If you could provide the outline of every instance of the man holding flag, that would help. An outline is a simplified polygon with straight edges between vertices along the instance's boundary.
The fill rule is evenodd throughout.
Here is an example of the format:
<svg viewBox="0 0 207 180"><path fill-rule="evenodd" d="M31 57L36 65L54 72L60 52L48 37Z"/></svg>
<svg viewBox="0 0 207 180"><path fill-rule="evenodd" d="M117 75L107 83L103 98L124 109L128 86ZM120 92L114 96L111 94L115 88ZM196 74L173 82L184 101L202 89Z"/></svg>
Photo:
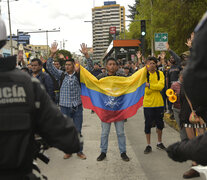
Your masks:
<svg viewBox="0 0 207 180"><path fill-rule="evenodd" d="M102 130L101 137L101 153L97 159L97 161L101 161L105 159L108 147L108 138L110 131L111 123L114 122L116 130L121 157L125 162L130 160L126 153L126 140L124 130L124 120L136 114L138 108L142 106L142 102L145 88L146 76L146 68L144 68L138 72L129 77L119 77L124 75L118 73L118 65L116 60L112 57L106 60L106 66L107 72L99 74L96 78L85 69L82 67L80 67L81 96L84 108L92 109L98 115L102 122L101 123ZM86 56L88 55L87 48L83 43L81 47L82 48L81 52Z"/></svg>

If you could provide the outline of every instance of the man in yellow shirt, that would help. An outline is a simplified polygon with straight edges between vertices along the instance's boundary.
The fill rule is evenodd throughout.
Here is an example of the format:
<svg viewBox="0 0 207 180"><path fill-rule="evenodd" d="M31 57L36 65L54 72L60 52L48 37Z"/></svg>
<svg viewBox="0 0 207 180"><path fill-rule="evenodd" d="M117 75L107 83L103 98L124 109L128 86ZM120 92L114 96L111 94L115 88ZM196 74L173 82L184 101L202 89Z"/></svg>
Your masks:
<svg viewBox="0 0 207 180"><path fill-rule="evenodd" d="M154 57L149 57L147 60L147 71L148 69L147 75L147 79L144 98L143 103L144 110L145 124L145 132L147 141L147 145L145 150L144 151L145 155L151 152L152 148L150 144L151 130L151 129L153 122L155 122L157 129L158 140L157 147L159 149L164 150L166 149L162 142L162 130L164 127L163 117L164 113L164 102L161 93L160 93L164 86L165 81L164 80L164 76L163 72L159 71L157 71L157 59Z"/></svg>

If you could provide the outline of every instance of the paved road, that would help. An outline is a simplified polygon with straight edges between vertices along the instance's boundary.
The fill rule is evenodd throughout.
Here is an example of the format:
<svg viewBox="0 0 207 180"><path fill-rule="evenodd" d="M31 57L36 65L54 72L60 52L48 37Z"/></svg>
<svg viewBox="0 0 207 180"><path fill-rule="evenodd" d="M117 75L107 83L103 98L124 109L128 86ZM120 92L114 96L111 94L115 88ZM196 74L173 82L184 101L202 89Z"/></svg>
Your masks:
<svg viewBox="0 0 207 180"><path fill-rule="evenodd" d="M118 148L116 134L114 126L111 126L111 131L109 139L109 146L106 160L97 163L96 159L100 152L100 135L101 131L100 122L96 114L91 114L89 110L84 110L84 122L83 127L84 143L84 152L87 156L87 160L81 160L74 154L69 160L63 160L63 153L57 150L52 148L47 151L47 153L51 159L49 165L46 165L38 161L39 166L44 174L48 176L49 180L182 180L182 173L189 169L191 162L183 163L177 163L170 160L167 156L166 152L162 151L156 149L156 135L155 128L152 129L152 141L153 153L146 155L143 153L146 143L145 137L143 129L144 129L143 110L141 108L137 114L126 122L125 128L127 140L127 153L130 158L130 162L125 162L121 160ZM166 125L163 136L163 141L166 146L178 140L179 140L178 132ZM195 178L195 180L200 180L204 178Z"/></svg>

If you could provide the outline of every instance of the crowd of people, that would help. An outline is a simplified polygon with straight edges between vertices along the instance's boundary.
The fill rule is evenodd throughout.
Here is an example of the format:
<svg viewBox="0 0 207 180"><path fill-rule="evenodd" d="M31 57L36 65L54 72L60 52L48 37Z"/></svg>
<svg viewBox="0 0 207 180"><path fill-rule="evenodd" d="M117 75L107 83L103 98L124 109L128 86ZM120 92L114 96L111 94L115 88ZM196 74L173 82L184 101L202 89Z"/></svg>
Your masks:
<svg viewBox="0 0 207 180"><path fill-rule="evenodd" d="M166 45L167 52L162 52L156 57L153 56L143 57L139 50L136 55L137 57L137 62L131 61L125 62L120 59L116 60L112 56L107 59L104 66L98 63L94 63L89 55L87 45L83 43L79 51L85 56L87 70L98 79L110 76L118 76L129 77L141 68L146 67L147 71L145 92L143 102L145 125L144 131L146 136L146 147L143 154L148 154L152 152L151 141L151 129L156 125L157 139L157 143L156 148L167 151L170 158L179 161L192 160L192 166L196 166L198 163L207 164L205 160L200 160L201 156L195 158L190 155L184 153L188 150L178 149L183 146L191 147L191 144L195 144L202 141L205 137L204 133L206 129L206 113L206 109L201 107L205 106L205 101L202 105L192 95L193 88L186 92L186 88L191 86L186 83L185 78L186 66L189 67L189 59L190 53L194 44L194 33L192 33L186 44L190 50L183 53L179 56L171 49L169 44ZM61 54L57 54L57 44L53 42L48 60L35 58L26 66L22 56L18 56L18 61L17 66L23 71L27 72L33 79L37 78L42 83L37 85L40 90L43 84L46 91L49 96L43 97L49 102L48 97L58 106L63 114L72 119L78 133L82 136L83 110L81 98L80 67L73 58L67 59ZM183 143L177 143L166 148L162 141L162 136L164 125L163 117L165 113L170 113L170 118L176 121L180 129L180 136ZM125 118L122 121L114 122L117 135L120 154L121 159L125 161L131 161L127 155L126 144L126 139L124 130ZM83 144L78 148L79 139L74 143L75 147L71 147L65 148L53 139L51 134L49 142L65 152L64 159L69 159L75 151L78 157L83 160L87 158L83 151ZM101 122L101 138L100 147L101 151L99 156L97 157L97 161L101 161L106 158L108 147L108 140L111 123ZM166 95L166 90L170 88L176 92L177 99L175 103L170 102ZM192 168L183 174L183 178L199 177L199 173ZM62 68L59 63L55 58L56 56L65 60L65 64ZM60 116L65 121L64 117L52 106L50 108L58 114L54 117ZM48 134L41 128L40 133L47 138ZM200 28L204 25L200 25L196 31L200 31ZM44 115L45 120L49 118L54 119L50 116L46 117ZM65 128L62 125L58 132ZM46 104L40 98L41 104ZM195 37L200 39L196 32ZM178 150L183 156L177 154ZM73 135L77 140L77 134ZM196 140L195 136L199 136ZM206 152L203 149L202 153ZM189 74L189 70L186 72ZM205 30L203 33L206 34Z"/></svg>
<svg viewBox="0 0 207 180"><path fill-rule="evenodd" d="M156 126L158 135L157 148L162 150L166 150L166 148L162 142L162 131L164 127L163 116L164 118L164 113L169 113L171 119L176 121L180 129L181 140L191 139L197 135L195 134L203 134L206 126L205 123L201 125L199 123L195 124L189 121L189 118L192 112L192 107L184 91L183 83L183 72L187 64L192 46L192 42L194 37L194 33L192 33L186 44L190 50L183 53L179 56L171 49L167 42L166 47L167 51L163 51L156 57L143 57L140 51L137 52L137 61L128 61L126 62L121 59L117 60L111 57L107 59L104 67L99 63L93 63L88 53L87 45L82 43L80 52L84 55L86 63L86 68L98 79L108 76L121 76L128 77L144 66L147 66L147 79L143 105L144 109L145 127L144 131L146 135L147 146L144 151L145 155L152 151L150 136L152 127ZM67 59L61 54L56 54L57 50L57 45L55 42L51 48L51 54L48 60L41 59L36 58L31 60L31 63L27 67L22 63L24 58L19 58L19 63L18 63L23 71L27 71L32 76L38 78L45 88L47 92L52 99L60 108L62 113L72 118L75 125L79 133L81 134L83 119L83 109L81 101L81 90L79 73L75 65L76 63L74 59ZM129 161L130 159L126 153L126 142L124 131L124 123L126 120L115 122L121 158L125 161ZM108 145L108 139L111 123L107 123L101 122L102 131L101 136L101 154L98 156L97 161L102 161L106 156ZM166 95L166 90L170 88L173 89L177 95L177 100L174 104L169 101ZM187 178L195 176L199 176L199 173L191 169L185 173L182 177ZM77 154L82 159L86 159L86 156L83 152L83 146ZM66 61L64 67L60 67L60 62L53 57L57 57ZM73 154L65 154L64 159L70 158ZM192 162L192 166L196 166L196 162Z"/></svg>

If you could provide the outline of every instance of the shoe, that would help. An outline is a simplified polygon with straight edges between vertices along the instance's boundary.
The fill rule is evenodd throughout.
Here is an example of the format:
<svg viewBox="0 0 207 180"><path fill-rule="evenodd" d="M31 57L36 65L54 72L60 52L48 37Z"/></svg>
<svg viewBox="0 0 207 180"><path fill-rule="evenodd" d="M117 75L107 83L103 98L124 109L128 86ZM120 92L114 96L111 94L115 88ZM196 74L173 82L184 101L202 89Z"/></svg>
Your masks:
<svg viewBox="0 0 207 180"><path fill-rule="evenodd" d="M126 162L130 160L128 156L127 156L125 152L120 154L122 155L121 156L122 160L126 161Z"/></svg>
<svg viewBox="0 0 207 180"><path fill-rule="evenodd" d="M85 160L86 158L85 154L81 153L83 152L78 152L80 153L77 153L77 155L80 159Z"/></svg>
<svg viewBox="0 0 207 180"><path fill-rule="evenodd" d="M144 154L148 154L148 153L152 152L152 149L150 145L146 146L146 147L144 151Z"/></svg>
<svg viewBox="0 0 207 180"><path fill-rule="evenodd" d="M161 150L165 150L166 152L166 147L162 144L164 143L159 143L161 144L157 144L157 149Z"/></svg>
<svg viewBox="0 0 207 180"><path fill-rule="evenodd" d="M101 153L97 159L97 161L101 161L105 159L106 157L106 153L102 152Z"/></svg>
<svg viewBox="0 0 207 180"><path fill-rule="evenodd" d="M197 177L201 176L200 175L198 172L193 169L191 169L187 171L183 174L183 178L186 179Z"/></svg>
<svg viewBox="0 0 207 180"><path fill-rule="evenodd" d="M73 156L72 155L72 154L65 154L63 157L63 159L68 159Z"/></svg>

